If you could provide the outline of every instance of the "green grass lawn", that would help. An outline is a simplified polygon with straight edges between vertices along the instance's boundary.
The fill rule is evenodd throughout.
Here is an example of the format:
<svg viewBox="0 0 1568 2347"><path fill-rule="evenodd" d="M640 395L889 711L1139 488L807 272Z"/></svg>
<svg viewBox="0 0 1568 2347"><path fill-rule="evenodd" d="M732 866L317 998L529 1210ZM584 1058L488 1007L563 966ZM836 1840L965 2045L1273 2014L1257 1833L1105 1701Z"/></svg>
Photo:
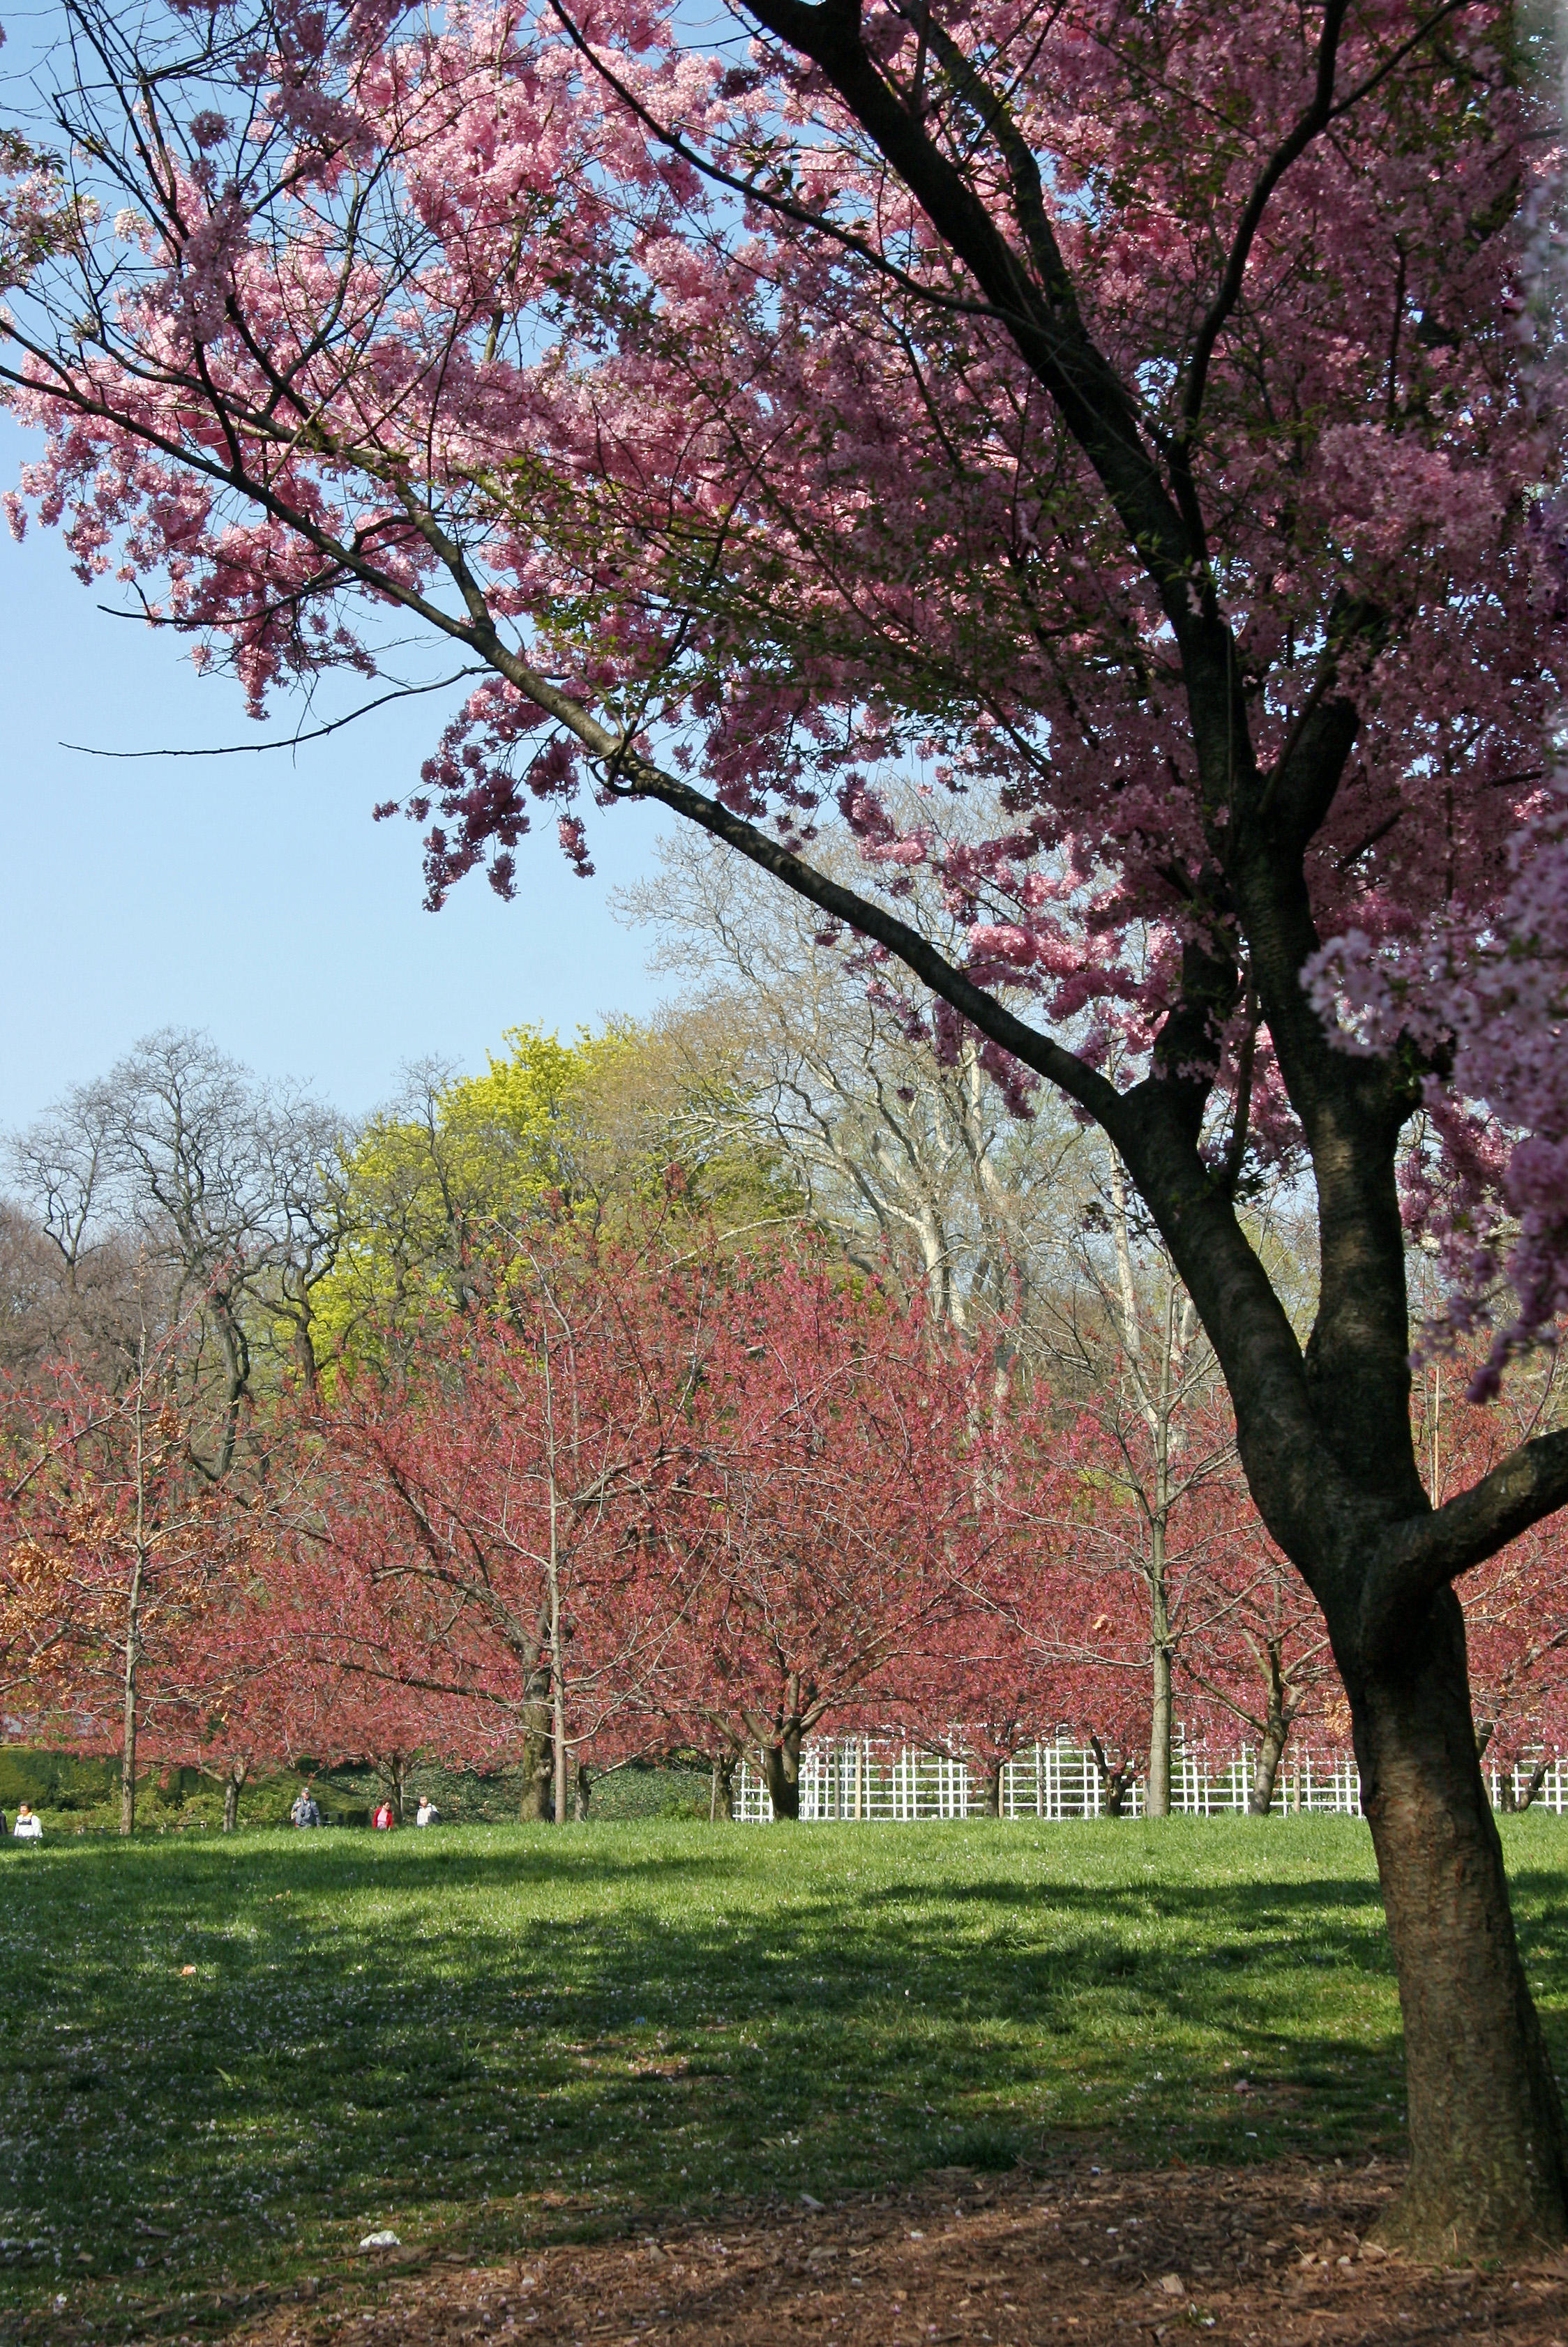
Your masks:
<svg viewBox="0 0 1568 2347"><path fill-rule="evenodd" d="M46 2311L63 2337L203 2329L215 2294L336 2269L364 2233L390 2226L405 2242L485 2252L663 2206L702 2210L732 2196L876 2187L945 2163L992 2168L1091 2148L1112 2158L1248 2161L1293 2151L1327 2158L1399 2149L1401 2105L1398 2010L1365 1828L1348 1820L723 1829L663 1823L235 1838L6 1848L0 1860L0 2314ZM1525 1948L1560 2062L1568 2046L1568 1820L1504 1821Z"/></svg>

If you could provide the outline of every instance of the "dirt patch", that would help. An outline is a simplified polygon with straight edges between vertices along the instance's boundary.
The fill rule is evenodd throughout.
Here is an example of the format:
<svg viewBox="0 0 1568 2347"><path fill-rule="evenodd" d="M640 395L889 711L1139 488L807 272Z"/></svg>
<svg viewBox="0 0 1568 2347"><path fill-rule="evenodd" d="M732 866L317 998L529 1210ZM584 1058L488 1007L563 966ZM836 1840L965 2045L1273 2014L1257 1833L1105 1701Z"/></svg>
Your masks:
<svg viewBox="0 0 1568 2347"><path fill-rule="evenodd" d="M562 2244L498 2266L382 2273L326 2301L280 2305L231 2338L250 2347L446 2347L507 2340L546 2347L765 2347L808 2340L816 2347L942 2347L958 2342L1023 2347L1049 2339L1106 2342L1254 2342L1274 2347L1462 2341L1506 2341L1509 2347L1568 2347L1568 2259L1498 2274L1417 2269L1362 2247L1362 2239L1399 2178L1388 2166L1351 2173L1305 2166L1117 2173L1081 2168L996 2180L945 2170L906 2194L858 2198L829 2209L762 2204L714 2224L687 2221L609 2243Z"/></svg>

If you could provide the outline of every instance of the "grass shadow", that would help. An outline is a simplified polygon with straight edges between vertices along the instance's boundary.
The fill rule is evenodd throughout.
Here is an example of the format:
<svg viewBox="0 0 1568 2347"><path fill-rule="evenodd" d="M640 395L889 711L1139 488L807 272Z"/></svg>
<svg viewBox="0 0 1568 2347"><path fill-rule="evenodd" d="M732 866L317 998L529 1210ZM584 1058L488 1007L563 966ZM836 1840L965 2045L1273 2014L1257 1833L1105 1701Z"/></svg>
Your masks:
<svg viewBox="0 0 1568 2347"><path fill-rule="evenodd" d="M1402 2120L1398 2008L1366 1832L1346 1820L1173 1822L1165 1827L934 1827L743 1832L681 1826L466 1829L380 1840L282 1835L5 1853L0 2165L1 2304L81 2338L223 2320L214 2298L339 2265L370 2230L486 2255L564 2224L592 2229L661 2206L708 2207L737 2193L833 2194L896 2183L930 2167L1040 2160L1092 2144L1116 2158L1247 2161L1294 2152L1322 2159L1398 2151ZM1568 2010L1568 1961L1551 1928L1563 1911L1568 1827L1510 1831L1522 1933L1553 2040Z"/></svg>

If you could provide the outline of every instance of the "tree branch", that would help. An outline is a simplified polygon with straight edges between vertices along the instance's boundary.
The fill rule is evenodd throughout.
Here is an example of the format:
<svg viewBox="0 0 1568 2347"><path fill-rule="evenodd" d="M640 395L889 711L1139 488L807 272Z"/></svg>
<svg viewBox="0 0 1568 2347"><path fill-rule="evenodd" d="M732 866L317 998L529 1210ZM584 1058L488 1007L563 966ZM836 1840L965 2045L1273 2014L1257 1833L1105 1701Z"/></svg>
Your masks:
<svg viewBox="0 0 1568 2347"><path fill-rule="evenodd" d="M1400 1523L1386 1535L1368 1575L1361 1604L1360 1627L1364 1653L1369 1657L1387 1656L1405 1624L1439 1592L1554 1511L1568 1504L1568 1428L1537 1437L1519 1447L1478 1483L1423 1518Z"/></svg>

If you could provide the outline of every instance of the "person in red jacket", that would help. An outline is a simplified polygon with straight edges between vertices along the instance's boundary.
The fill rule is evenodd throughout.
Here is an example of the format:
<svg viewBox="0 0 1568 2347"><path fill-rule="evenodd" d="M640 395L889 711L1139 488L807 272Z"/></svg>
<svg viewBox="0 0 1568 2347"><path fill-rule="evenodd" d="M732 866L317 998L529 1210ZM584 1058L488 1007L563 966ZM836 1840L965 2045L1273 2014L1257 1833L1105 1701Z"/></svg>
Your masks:
<svg viewBox="0 0 1568 2347"><path fill-rule="evenodd" d="M396 1821L390 1799L384 1799L374 1812L373 1821L374 1828L378 1830L394 1829Z"/></svg>

